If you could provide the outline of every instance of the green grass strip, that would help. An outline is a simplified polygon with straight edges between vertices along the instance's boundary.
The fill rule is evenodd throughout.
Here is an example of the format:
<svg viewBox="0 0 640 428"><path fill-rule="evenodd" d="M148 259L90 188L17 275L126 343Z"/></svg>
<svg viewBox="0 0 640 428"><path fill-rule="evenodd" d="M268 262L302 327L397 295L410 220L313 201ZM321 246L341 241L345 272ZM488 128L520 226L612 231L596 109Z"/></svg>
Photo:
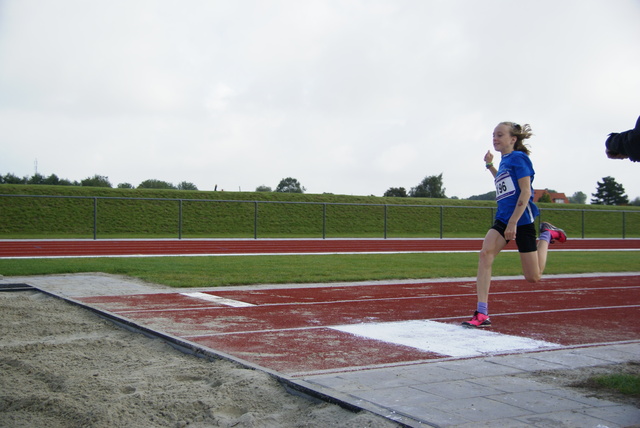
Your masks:
<svg viewBox="0 0 640 428"><path fill-rule="evenodd" d="M0 260L0 274L7 276L20 276L100 272L130 276L149 282L175 287L213 287L235 285L296 283L317 283L380 280L462 277L476 277L478 253L450 253L442 254L426 253L422 254L343 255L236 256L170 257L69 258L57 259L10 259ZM640 259L637 252L550 252L545 274L571 274L597 272L627 272L640 271ZM518 253L509 253L500 254L494 263L493 276L521 275L521 266Z"/></svg>
<svg viewBox="0 0 640 428"><path fill-rule="evenodd" d="M594 383L599 387L615 391L628 396L640 397L640 376L632 374L627 374L624 373L620 374L616 374L596 376L589 380Z"/></svg>

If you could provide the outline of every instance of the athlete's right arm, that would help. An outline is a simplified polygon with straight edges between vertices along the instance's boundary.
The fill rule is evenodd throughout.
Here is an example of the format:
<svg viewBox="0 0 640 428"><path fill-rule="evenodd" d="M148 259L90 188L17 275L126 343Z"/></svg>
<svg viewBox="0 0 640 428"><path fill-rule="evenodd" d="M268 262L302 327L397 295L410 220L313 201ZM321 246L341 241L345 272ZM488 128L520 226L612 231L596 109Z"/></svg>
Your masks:
<svg viewBox="0 0 640 428"><path fill-rule="evenodd" d="M488 150L484 157L485 164L487 169L491 172L494 178L495 178L497 174L497 170L495 166L493 165L493 161L494 155Z"/></svg>

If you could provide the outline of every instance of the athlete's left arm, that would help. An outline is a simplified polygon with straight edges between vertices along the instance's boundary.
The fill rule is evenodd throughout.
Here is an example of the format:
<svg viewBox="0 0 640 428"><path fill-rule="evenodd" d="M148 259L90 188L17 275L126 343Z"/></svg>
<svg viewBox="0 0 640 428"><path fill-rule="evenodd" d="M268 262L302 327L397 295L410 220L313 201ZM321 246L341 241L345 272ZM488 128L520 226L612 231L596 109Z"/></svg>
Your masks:
<svg viewBox="0 0 640 428"><path fill-rule="evenodd" d="M517 224L520 218L523 214L529 202L531 195L531 176L526 176L518 179L518 185L520 189L520 194L513 213L512 214L505 230L505 239L510 240L515 240Z"/></svg>

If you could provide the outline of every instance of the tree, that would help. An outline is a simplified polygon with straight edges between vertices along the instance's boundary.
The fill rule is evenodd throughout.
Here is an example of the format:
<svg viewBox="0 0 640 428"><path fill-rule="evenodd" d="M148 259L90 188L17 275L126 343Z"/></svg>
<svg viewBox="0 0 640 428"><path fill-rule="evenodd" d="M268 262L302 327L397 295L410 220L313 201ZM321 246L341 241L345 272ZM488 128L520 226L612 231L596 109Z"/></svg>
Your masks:
<svg viewBox="0 0 640 428"><path fill-rule="evenodd" d="M545 203L550 203L552 202L551 197L549 192L545 191L538 200L538 202Z"/></svg>
<svg viewBox="0 0 640 428"><path fill-rule="evenodd" d="M425 177L421 183L417 186L411 189L408 195L412 197L435 198L446 198L445 191L443 187L443 173L437 176L429 176Z"/></svg>
<svg viewBox="0 0 640 428"><path fill-rule="evenodd" d="M28 179L27 184L32 185L37 185L44 184L45 178L44 176L38 173L35 173L32 177Z"/></svg>
<svg viewBox="0 0 640 428"><path fill-rule="evenodd" d="M272 188L268 186L262 185L260 186L258 186L255 191L258 192L272 192Z"/></svg>
<svg viewBox="0 0 640 428"><path fill-rule="evenodd" d="M21 178L11 173L7 173L4 177L0 176L0 183L5 184L26 184L27 182L27 178Z"/></svg>
<svg viewBox="0 0 640 428"><path fill-rule="evenodd" d="M282 179L276 188L274 192L293 193L303 193L306 189L299 183L297 179L289 177Z"/></svg>
<svg viewBox="0 0 640 428"><path fill-rule="evenodd" d="M111 188L112 186L110 182L109 181L108 177L104 176L100 176L96 174L93 177L87 178L81 181L81 185L83 186L90 187L106 187Z"/></svg>
<svg viewBox="0 0 640 428"><path fill-rule="evenodd" d="M127 182L123 183L119 183L117 186L117 188L122 189L134 189L134 186L130 183Z"/></svg>
<svg viewBox="0 0 640 428"><path fill-rule="evenodd" d="M586 204L587 196L586 194L580 191L573 193L573 196L569 197L569 199L570 203L575 204Z"/></svg>
<svg viewBox="0 0 640 428"><path fill-rule="evenodd" d="M195 184L188 182L184 181L178 184L178 190L195 190L197 191L198 189Z"/></svg>
<svg viewBox="0 0 640 428"><path fill-rule="evenodd" d="M149 179L142 182L138 187L138 189L170 189L174 190L177 188L173 184L168 182L155 179Z"/></svg>
<svg viewBox="0 0 640 428"><path fill-rule="evenodd" d="M58 178L56 174L51 174L51 175L43 180L42 184L53 185L59 185L60 183L60 181L59 176Z"/></svg>
<svg viewBox="0 0 640 428"><path fill-rule="evenodd" d="M386 197L408 197L405 187L393 188L394 187L390 188L385 192L383 196Z"/></svg>
<svg viewBox="0 0 640 428"><path fill-rule="evenodd" d="M80 183L76 182L78 181L71 182L70 180L66 179L59 179L57 185L64 186L80 186Z"/></svg>
<svg viewBox="0 0 640 428"><path fill-rule="evenodd" d="M597 182L597 188L596 192L592 194L593 198L590 203L597 205L628 205L629 202L623 186L615 181L614 177L608 176L609 177L604 177L602 182Z"/></svg>

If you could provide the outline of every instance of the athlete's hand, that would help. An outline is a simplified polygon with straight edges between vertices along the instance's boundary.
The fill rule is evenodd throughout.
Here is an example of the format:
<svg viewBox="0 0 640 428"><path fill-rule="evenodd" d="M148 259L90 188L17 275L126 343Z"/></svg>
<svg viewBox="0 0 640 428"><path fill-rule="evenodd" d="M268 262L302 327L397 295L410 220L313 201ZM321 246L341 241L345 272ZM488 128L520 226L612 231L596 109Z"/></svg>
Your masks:
<svg viewBox="0 0 640 428"><path fill-rule="evenodd" d="M492 163L494 156L491 152L492 151L488 150L484 157L485 164L486 163Z"/></svg>
<svg viewBox="0 0 640 428"><path fill-rule="evenodd" d="M509 222L505 230L504 235L505 239L509 241L511 240L515 240L516 236L516 234L517 224Z"/></svg>

